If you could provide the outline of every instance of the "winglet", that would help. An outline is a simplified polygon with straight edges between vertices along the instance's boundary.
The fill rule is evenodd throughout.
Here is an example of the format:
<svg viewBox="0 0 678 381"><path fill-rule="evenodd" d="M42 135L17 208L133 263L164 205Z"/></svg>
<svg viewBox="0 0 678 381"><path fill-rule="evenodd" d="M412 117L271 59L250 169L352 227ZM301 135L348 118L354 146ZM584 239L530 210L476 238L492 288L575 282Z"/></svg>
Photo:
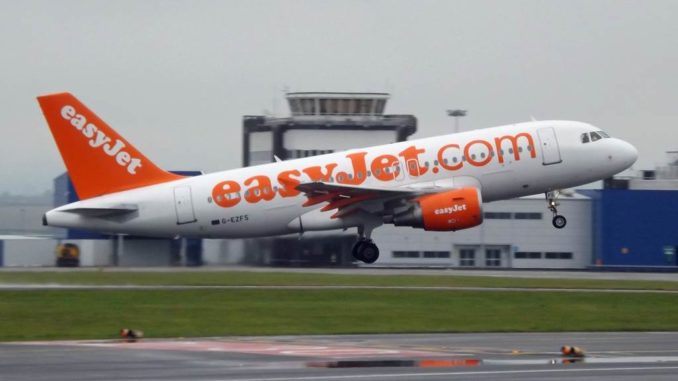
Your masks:
<svg viewBox="0 0 678 381"><path fill-rule="evenodd" d="M38 101L52 133L79 198L86 199L106 194L171 181L184 178L165 171L158 167L70 93L59 93L37 97Z"/></svg>

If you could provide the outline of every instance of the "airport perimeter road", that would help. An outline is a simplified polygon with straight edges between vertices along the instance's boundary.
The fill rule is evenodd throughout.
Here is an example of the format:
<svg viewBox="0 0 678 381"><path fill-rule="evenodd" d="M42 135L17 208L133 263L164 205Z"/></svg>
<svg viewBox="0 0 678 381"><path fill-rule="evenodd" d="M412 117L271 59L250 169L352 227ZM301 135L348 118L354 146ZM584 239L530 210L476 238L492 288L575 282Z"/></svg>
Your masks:
<svg viewBox="0 0 678 381"><path fill-rule="evenodd" d="M567 380L571 379L622 380L674 380L678 369L678 332L657 332L609 333L589 332L583 333L465 334L364 335L328 336L238 337L195 339L159 339L128 343L116 341L82 341L15 343L0 344L0 380L232 380L269 381L298 380L513 380ZM587 356L582 360L565 358L559 352L562 345L577 345L587 350Z"/></svg>

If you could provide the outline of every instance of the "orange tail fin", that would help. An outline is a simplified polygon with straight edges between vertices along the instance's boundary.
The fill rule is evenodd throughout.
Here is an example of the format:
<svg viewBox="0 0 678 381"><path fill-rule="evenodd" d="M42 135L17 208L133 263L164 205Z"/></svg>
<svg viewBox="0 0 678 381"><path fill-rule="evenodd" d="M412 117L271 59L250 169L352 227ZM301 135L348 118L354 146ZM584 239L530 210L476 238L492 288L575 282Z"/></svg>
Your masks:
<svg viewBox="0 0 678 381"><path fill-rule="evenodd" d="M95 114L91 111L70 93L60 93L41 96L37 98L52 133L79 198L84 199L115 192L176 180L184 177L164 171L159 168Z"/></svg>

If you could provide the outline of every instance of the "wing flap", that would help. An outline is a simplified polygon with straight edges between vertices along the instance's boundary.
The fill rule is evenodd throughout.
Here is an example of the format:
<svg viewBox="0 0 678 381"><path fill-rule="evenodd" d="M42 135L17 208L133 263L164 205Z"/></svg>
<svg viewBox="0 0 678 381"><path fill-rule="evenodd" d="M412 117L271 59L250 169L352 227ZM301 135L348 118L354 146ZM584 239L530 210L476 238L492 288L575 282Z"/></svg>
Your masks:
<svg viewBox="0 0 678 381"><path fill-rule="evenodd" d="M308 199L303 205L305 207L326 203L328 203L319 210L323 212L337 210L331 217L332 219L343 217L356 211L361 203L374 200L416 196L417 192L410 190L369 187L362 187L321 182L312 182L297 185L296 189L304 193Z"/></svg>

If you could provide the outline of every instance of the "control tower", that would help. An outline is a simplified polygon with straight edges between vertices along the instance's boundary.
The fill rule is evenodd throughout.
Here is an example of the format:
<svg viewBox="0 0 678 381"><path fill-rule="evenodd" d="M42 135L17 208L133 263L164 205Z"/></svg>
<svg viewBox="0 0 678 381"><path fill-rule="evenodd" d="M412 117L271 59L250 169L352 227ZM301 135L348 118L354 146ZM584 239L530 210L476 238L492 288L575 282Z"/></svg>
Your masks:
<svg viewBox="0 0 678 381"><path fill-rule="evenodd" d="M298 92L286 94L290 112L290 117L244 116L243 123L243 165L248 166L272 162L276 156L282 160L318 155L344 150L407 140L409 136L416 132L416 118L412 115L385 115L384 111L389 97L388 93Z"/></svg>
<svg viewBox="0 0 678 381"><path fill-rule="evenodd" d="M286 93L290 113L287 117L257 116L243 116L243 167L273 162L276 157L282 160L313 156L351 149L403 141L416 132L417 122L414 115L384 115L389 94L385 93L303 92ZM355 235L334 231L312 233L306 233L300 241L298 235L247 240L245 246L252 264L283 266L350 266L354 262L350 253L355 240Z"/></svg>

